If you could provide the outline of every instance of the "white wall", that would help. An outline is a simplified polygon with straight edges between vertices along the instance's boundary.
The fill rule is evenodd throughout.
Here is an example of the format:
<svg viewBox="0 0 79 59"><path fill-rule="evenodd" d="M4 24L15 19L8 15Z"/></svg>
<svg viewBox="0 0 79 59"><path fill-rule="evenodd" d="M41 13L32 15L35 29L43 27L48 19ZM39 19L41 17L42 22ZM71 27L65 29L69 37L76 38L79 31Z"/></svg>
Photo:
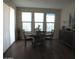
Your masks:
<svg viewBox="0 0 79 59"><path fill-rule="evenodd" d="M12 44L15 40L15 17L13 17L15 13L11 13L10 10L11 10L9 5L8 5L4 3L3 4L3 52L5 52ZM14 10L14 12L15 12L15 11Z"/></svg>
<svg viewBox="0 0 79 59"><path fill-rule="evenodd" d="M11 45L15 40L15 13L14 9L10 7L10 39Z"/></svg>
<svg viewBox="0 0 79 59"><path fill-rule="evenodd" d="M6 48L7 50L10 45L10 28L9 30L10 26L8 25L10 25L9 21L10 23L9 16L10 13L9 12L10 10L8 6L4 3L3 4L3 52L7 51L6 50Z"/></svg>
<svg viewBox="0 0 79 59"><path fill-rule="evenodd" d="M73 14L75 11L75 3L72 3L66 6L62 9L61 16L60 27L64 26L68 27L69 25L69 14Z"/></svg>

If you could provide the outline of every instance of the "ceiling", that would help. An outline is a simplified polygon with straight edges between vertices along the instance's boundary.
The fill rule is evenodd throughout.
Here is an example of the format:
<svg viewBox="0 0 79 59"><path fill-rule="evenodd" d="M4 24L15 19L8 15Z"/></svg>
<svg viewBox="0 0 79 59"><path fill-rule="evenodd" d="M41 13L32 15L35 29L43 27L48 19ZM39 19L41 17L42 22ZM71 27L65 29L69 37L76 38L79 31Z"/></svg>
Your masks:
<svg viewBox="0 0 79 59"><path fill-rule="evenodd" d="M76 0L13 0L15 3L17 7L29 7L42 8L51 8L60 9L71 3L72 3Z"/></svg>

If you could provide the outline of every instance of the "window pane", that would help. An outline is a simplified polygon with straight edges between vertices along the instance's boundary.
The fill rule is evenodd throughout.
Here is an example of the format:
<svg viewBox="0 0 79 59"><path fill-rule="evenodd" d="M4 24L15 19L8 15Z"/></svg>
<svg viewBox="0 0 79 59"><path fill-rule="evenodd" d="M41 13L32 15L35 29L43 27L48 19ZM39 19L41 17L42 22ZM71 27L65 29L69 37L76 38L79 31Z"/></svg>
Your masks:
<svg viewBox="0 0 79 59"><path fill-rule="evenodd" d="M44 13L34 13L35 22L43 22L44 17Z"/></svg>
<svg viewBox="0 0 79 59"><path fill-rule="evenodd" d="M54 23L47 23L47 32L52 32L50 31L54 30Z"/></svg>
<svg viewBox="0 0 79 59"><path fill-rule="evenodd" d="M31 23L23 23L23 27L22 25L23 29L23 30L27 31L31 31Z"/></svg>
<svg viewBox="0 0 79 59"><path fill-rule="evenodd" d="M30 12L22 12L22 21L30 21L31 23L32 17L32 13Z"/></svg>
<svg viewBox="0 0 79 59"><path fill-rule="evenodd" d="M55 14L51 13L47 13L49 14L46 14L46 22L55 22Z"/></svg>
<svg viewBox="0 0 79 59"><path fill-rule="evenodd" d="M38 28L38 25L40 25L40 30L43 31L43 23L35 23L35 28Z"/></svg>

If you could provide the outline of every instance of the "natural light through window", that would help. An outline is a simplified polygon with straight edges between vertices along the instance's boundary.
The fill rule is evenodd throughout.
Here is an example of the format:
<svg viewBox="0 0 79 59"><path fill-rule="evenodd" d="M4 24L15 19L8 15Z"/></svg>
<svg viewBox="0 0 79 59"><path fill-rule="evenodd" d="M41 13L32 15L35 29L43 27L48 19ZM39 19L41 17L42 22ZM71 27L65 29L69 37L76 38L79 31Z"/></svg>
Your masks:
<svg viewBox="0 0 79 59"><path fill-rule="evenodd" d="M34 13L35 18L35 22L43 22L44 18L44 13Z"/></svg>
<svg viewBox="0 0 79 59"><path fill-rule="evenodd" d="M55 24L55 14L54 13L46 13L45 15L44 13L40 13L40 12L34 12L34 14L32 14L32 12L22 12L22 29L25 30L26 32L32 32L33 29L38 29L38 27L39 27L40 31L47 31L47 32L50 32L54 30L54 24ZM45 19L46 21L44 21ZM40 26L40 27L39 27Z"/></svg>
<svg viewBox="0 0 79 59"><path fill-rule="evenodd" d="M30 12L22 12L22 29L29 32L31 31L31 25L32 17L32 13Z"/></svg>
<svg viewBox="0 0 79 59"><path fill-rule="evenodd" d="M32 13L30 12L22 12L22 21L26 21L26 22L30 21L31 22L32 17Z"/></svg>
<svg viewBox="0 0 79 59"><path fill-rule="evenodd" d="M35 23L35 28L38 28L39 24L40 26L40 30L43 31L43 27L44 17L44 13L34 13L34 17Z"/></svg>
<svg viewBox="0 0 79 59"><path fill-rule="evenodd" d="M46 21L49 22L55 22L55 14L49 13L46 15Z"/></svg>
<svg viewBox="0 0 79 59"><path fill-rule="evenodd" d="M31 26L31 23L23 23L23 29L26 31L31 31L31 27L30 29Z"/></svg>
<svg viewBox="0 0 79 59"><path fill-rule="evenodd" d="M47 32L52 32L50 31L54 30L54 23L47 23Z"/></svg>
<svg viewBox="0 0 79 59"><path fill-rule="evenodd" d="M47 13L46 16L46 23L47 27L46 31L48 32L52 32L50 31L54 30L55 17L55 14L51 13Z"/></svg>
<svg viewBox="0 0 79 59"><path fill-rule="evenodd" d="M43 31L43 23L35 23L35 28L37 28L40 24L40 30Z"/></svg>

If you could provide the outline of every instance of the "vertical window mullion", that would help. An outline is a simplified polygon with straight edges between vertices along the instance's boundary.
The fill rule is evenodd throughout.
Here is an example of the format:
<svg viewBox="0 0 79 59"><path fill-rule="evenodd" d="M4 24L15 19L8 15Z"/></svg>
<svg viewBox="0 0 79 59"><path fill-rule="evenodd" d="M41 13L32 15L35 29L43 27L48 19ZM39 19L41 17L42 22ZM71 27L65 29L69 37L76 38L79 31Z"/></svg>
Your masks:
<svg viewBox="0 0 79 59"><path fill-rule="evenodd" d="M32 23L31 25L32 31L33 34L34 32L35 23L33 22L35 22L34 17L34 12L32 12Z"/></svg>
<svg viewBox="0 0 79 59"><path fill-rule="evenodd" d="M43 26L43 30L46 31L46 13L44 13L44 17Z"/></svg>

